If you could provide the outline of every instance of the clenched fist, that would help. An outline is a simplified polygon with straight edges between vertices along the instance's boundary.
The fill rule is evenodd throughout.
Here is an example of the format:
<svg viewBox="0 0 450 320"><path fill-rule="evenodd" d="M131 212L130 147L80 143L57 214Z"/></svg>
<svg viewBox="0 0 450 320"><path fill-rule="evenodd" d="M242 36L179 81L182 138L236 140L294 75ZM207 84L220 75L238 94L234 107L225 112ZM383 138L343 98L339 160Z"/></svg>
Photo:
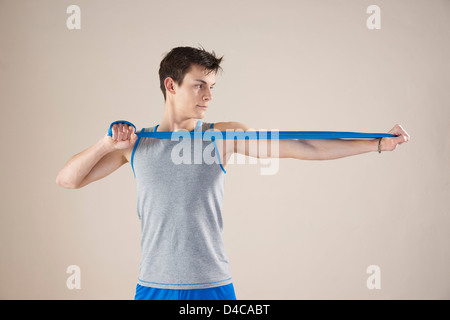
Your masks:
<svg viewBox="0 0 450 320"><path fill-rule="evenodd" d="M392 138L382 138L380 143L380 147L381 151L391 151L395 150L397 146L407 142L411 139L410 138L409 134L405 131L401 125L397 124L387 133L396 135L398 137Z"/></svg>
<svg viewBox="0 0 450 320"><path fill-rule="evenodd" d="M104 138L107 144L114 149L126 149L134 145L137 139L137 135L135 133L135 128L126 124L122 123L118 123L113 125L112 125L111 129L112 133L112 137L106 135Z"/></svg>

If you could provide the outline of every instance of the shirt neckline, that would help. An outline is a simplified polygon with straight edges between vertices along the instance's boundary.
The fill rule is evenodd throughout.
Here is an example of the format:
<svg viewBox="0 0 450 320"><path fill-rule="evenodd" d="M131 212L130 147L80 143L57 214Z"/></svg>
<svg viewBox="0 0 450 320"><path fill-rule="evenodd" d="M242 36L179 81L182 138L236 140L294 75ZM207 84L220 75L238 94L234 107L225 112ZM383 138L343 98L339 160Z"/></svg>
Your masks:
<svg viewBox="0 0 450 320"><path fill-rule="evenodd" d="M202 126L202 122L200 119L199 121L198 119L197 124L194 130L189 132L193 132L197 131L197 130L200 126L201 124ZM157 127L158 129L159 125L158 123L155 127L153 132L157 132Z"/></svg>

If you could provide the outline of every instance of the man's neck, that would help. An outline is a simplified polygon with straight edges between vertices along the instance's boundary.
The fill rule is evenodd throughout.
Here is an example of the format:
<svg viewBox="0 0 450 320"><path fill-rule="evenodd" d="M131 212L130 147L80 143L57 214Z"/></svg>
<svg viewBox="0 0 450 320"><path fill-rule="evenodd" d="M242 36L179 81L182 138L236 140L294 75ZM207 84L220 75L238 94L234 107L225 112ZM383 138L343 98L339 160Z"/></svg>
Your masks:
<svg viewBox="0 0 450 320"><path fill-rule="evenodd" d="M164 109L163 117L157 129L158 132L175 132L183 130L186 130L190 132L194 130L197 125L198 120L193 118L188 118L177 115L174 111L175 108L166 105Z"/></svg>

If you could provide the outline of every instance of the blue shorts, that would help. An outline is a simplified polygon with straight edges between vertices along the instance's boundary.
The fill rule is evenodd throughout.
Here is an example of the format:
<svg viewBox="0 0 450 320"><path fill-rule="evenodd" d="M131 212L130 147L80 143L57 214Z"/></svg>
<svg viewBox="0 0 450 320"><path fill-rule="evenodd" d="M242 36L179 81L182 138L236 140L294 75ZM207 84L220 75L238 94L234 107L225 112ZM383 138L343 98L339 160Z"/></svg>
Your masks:
<svg viewBox="0 0 450 320"><path fill-rule="evenodd" d="M200 289L186 289L182 290L172 289L162 289L144 286L137 284L136 289L135 300L236 300L236 298L233 283L228 284L228 285L210 288Z"/></svg>

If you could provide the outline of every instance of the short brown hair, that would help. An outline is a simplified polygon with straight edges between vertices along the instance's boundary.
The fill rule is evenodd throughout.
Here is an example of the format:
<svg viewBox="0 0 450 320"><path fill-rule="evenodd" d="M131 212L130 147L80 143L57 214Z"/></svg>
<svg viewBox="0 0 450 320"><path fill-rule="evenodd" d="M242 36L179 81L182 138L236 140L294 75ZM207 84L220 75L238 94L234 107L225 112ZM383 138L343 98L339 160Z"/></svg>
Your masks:
<svg viewBox="0 0 450 320"><path fill-rule="evenodd" d="M167 77L171 77L181 87L185 74L190 71L192 64L195 64L204 68L209 71L208 74L214 71L216 74L218 70L222 70L220 64L222 61L223 57L217 58L214 51L211 53L207 52L203 47L196 48L190 47L176 47L166 54L160 64L159 74L160 80L160 88L164 96L164 100L166 100L166 90L164 82Z"/></svg>

